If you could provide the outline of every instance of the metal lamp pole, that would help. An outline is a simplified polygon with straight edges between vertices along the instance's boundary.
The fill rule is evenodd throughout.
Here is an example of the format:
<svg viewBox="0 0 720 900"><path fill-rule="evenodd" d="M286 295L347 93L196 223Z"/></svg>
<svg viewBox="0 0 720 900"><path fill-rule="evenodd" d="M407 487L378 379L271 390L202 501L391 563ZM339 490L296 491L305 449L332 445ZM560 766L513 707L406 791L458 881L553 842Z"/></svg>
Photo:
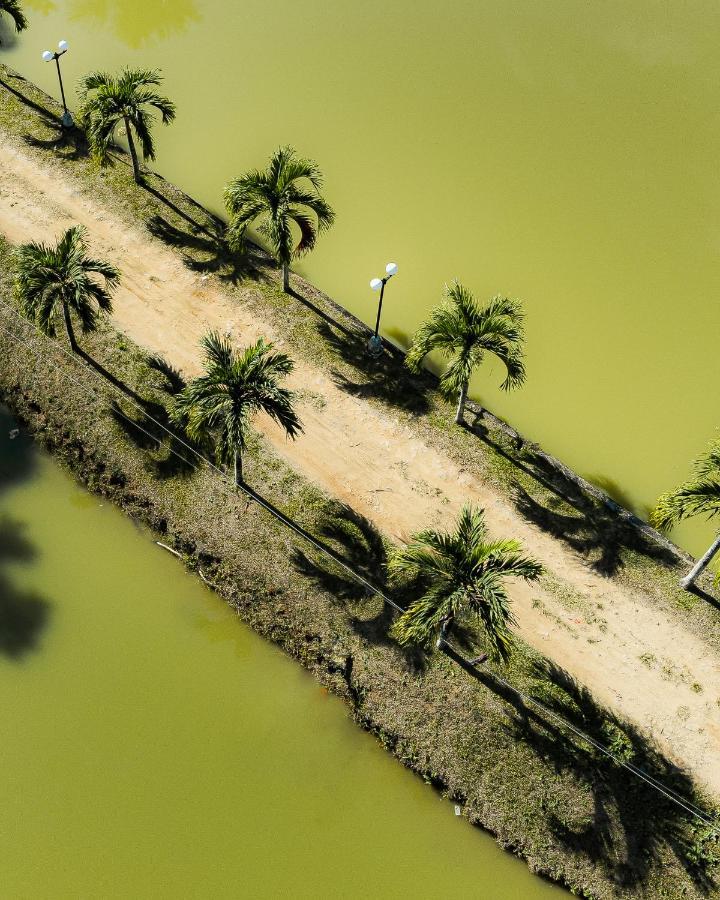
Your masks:
<svg viewBox="0 0 720 900"><path fill-rule="evenodd" d="M69 47L67 41L61 40L58 45L58 50L54 52L46 50L42 54L42 59L46 62L55 61L56 65L62 101L64 112L61 121L62 127L68 129L74 127L74 122L72 116L67 107L60 65L60 58L68 51Z"/></svg>
<svg viewBox="0 0 720 900"><path fill-rule="evenodd" d="M380 290L380 294L374 335L368 340L368 350L374 356L378 356L382 353L383 347L382 340L379 336L379 330L382 308L385 287L387 283L398 271L397 263L391 262L386 265L386 275L382 278L373 278L370 282L371 289L375 291Z"/></svg>

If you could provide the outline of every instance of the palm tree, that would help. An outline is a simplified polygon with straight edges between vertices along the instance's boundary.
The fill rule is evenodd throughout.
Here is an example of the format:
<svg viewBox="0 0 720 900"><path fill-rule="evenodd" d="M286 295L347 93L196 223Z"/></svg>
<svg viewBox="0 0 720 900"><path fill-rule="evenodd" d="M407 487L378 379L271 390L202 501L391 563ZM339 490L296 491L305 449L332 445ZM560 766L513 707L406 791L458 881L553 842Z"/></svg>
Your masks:
<svg viewBox="0 0 720 900"><path fill-rule="evenodd" d="M705 515L709 519L720 516L720 440L712 443L707 451L696 460L691 477L674 490L664 494L659 498L650 518L653 525L661 530L666 531L677 525L682 520L698 515ZM680 583L684 589L689 590L697 578L707 567L720 548L720 532L707 551L696 563Z"/></svg>
<svg viewBox="0 0 720 900"><path fill-rule="evenodd" d="M113 265L87 256L86 232L82 226L75 226L66 231L55 246L33 243L22 245L14 252L15 286L24 314L36 324L47 335L54 336L56 332L56 319L63 317L71 349L77 353L78 347L74 332L71 313L78 317L83 333L96 330L100 311L108 314L112 312L111 292L119 282L119 272ZM94 274L104 278L104 285L95 280Z"/></svg>
<svg viewBox="0 0 720 900"><path fill-rule="evenodd" d="M486 307L480 308L469 290L456 281L452 285L446 286L442 305L434 310L428 320L416 332L405 362L412 371L418 371L423 360L431 351L438 351L452 361L440 378L440 388L446 396L459 396L455 424L462 424L470 377L487 352L494 354L505 365L506 377L501 387L506 390L521 386L526 378L523 360L523 313L519 302L499 296L494 297Z"/></svg>
<svg viewBox="0 0 720 900"><path fill-rule="evenodd" d="M289 267L292 259L314 249L319 232L326 230L334 223L335 213L320 194L322 176L316 162L297 157L293 148L284 146L274 153L266 170L250 172L230 182L225 189L225 201L230 217L228 239L233 249L242 250L248 228L256 221L260 221L259 230L269 241L278 263L282 268L283 291L289 292ZM298 242L294 247L293 222L299 232Z"/></svg>
<svg viewBox="0 0 720 900"><path fill-rule="evenodd" d="M110 158L109 154L118 124L124 126L131 156L135 181L141 184L141 172L134 138L139 141L143 160L155 160L155 147L151 131L154 118L151 110L157 111L161 116L162 123L166 125L174 120L176 112L174 103L153 89L161 84L162 78L158 70L136 70L126 69L117 77L101 72L92 73L83 80L81 118L87 130L89 141L95 157L101 165L107 165Z"/></svg>
<svg viewBox="0 0 720 900"><path fill-rule="evenodd" d="M0 13L7 13L13 21L16 32L20 32L27 28L28 23L21 6L19 0L0 0Z"/></svg>
<svg viewBox="0 0 720 900"><path fill-rule="evenodd" d="M512 637L509 627L515 623L504 583L505 578L518 577L530 582L538 579L542 572L541 564L522 554L520 541L514 540L489 541L482 510L467 506L462 511L453 532L425 531L415 534L408 545L395 551L389 559L388 568L391 579L396 580L408 577L420 580L423 592L394 623L393 632L400 643L430 644L441 627L446 634L458 616L469 613L476 617L489 643L494 656L506 659L512 646Z"/></svg>
<svg viewBox="0 0 720 900"><path fill-rule="evenodd" d="M192 440L202 440L211 432L217 435L217 453L220 460L226 464L233 463L236 486L242 483L242 453L246 447L247 433L251 417L255 412L263 411L279 424L293 440L302 430L302 425L294 409L295 394L279 385L280 380L292 372L295 363L284 353L272 352L272 344L267 344L263 339L239 353L234 352L227 338L221 338L216 332L204 336L202 343L205 350L205 374L191 381L175 398L171 412L173 420L184 427Z"/></svg>

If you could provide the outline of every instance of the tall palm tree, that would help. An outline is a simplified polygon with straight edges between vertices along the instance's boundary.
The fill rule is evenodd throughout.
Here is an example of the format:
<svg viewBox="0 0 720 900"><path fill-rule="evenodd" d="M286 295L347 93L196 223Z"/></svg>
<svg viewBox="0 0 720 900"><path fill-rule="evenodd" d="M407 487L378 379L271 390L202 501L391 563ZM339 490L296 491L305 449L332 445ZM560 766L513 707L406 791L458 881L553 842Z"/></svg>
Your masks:
<svg viewBox="0 0 720 900"><path fill-rule="evenodd" d="M393 624L393 633L401 644L415 643L427 646L435 637L439 629L444 627L446 633L458 617L468 613L476 617L489 643L494 656L506 659L512 646L511 625L515 624L504 583L506 578L518 577L530 582L538 579L542 572L541 564L522 554L520 541L514 540L489 541L482 510L467 506L462 510L453 533L427 530L415 535L409 544L393 553L389 559L388 570L392 579L419 578L424 591Z"/></svg>
<svg viewBox="0 0 720 900"><path fill-rule="evenodd" d="M260 221L259 232L268 239L278 263L282 268L283 291L289 292L289 269L292 259L314 249L319 232L325 231L334 223L335 213L319 193L322 187L322 175L316 163L310 160L297 157L294 148L284 147L275 151L266 170L250 172L230 182L225 189L225 201L230 217L228 239L235 249L242 249L248 228L256 221ZM293 232L293 223L298 233L297 244Z"/></svg>
<svg viewBox="0 0 720 900"><path fill-rule="evenodd" d="M175 398L171 413L173 420L184 427L192 440L203 440L210 433L216 434L218 458L226 464L233 464L236 485L242 484L242 454L246 447L247 433L252 415L259 411L265 412L283 428L288 436L294 439L302 430L302 425L294 409L295 394L280 386L280 381L292 372L294 364L287 354L272 352L272 346L261 339L255 344L238 353L234 352L228 339L222 338L216 333L208 333L202 341L205 352L205 374L191 381Z"/></svg>
<svg viewBox="0 0 720 900"><path fill-rule="evenodd" d="M16 32L20 32L27 28L28 22L23 12L21 4L18 0L0 0L0 14L5 13L13 20Z"/></svg>
<svg viewBox="0 0 720 900"><path fill-rule="evenodd" d="M428 320L416 332L405 362L411 370L418 371L424 358L432 351L437 351L452 361L440 378L440 388L446 396L458 396L458 403L455 422L462 425L470 377L487 352L493 354L505 365L506 377L501 386L506 390L521 386L526 378L523 360L523 313L519 302L499 296L494 297L486 307L480 308L469 290L456 281L452 285L446 286L442 305L434 310Z"/></svg>
<svg viewBox="0 0 720 900"><path fill-rule="evenodd" d="M708 450L696 460L691 477L674 490L664 494L659 498L650 518L653 525L661 530L666 531L677 525L680 521L698 515L704 515L709 519L720 516L720 440L711 444ZM720 548L720 532L704 555L700 558L680 583L685 590L689 589L698 577L707 567Z"/></svg>
<svg viewBox="0 0 720 900"><path fill-rule="evenodd" d="M74 226L66 231L55 246L33 243L22 245L14 252L15 288L25 315L37 324L46 335L54 336L56 332L56 320L62 315L71 348L75 353L78 349L71 316L78 317L83 333L96 330L100 311L108 314L112 312L111 293L118 283L120 275L115 266L88 256L84 227ZM102 276L104 284L95 279L96 275Z"/></svg>
<svg viewBox="0 0 720 900"><path fill-rule="evenodd" d="M134 177L137 183L141 183L141 174L135 138L139 141L143 160L155 160L155 147L151 129L154 121L153 110L160 114L162 122L165 126L174 120L176 112L174 103L153 89L163 82L158 70L126 69L117 77L101 72L96 72L87 76L81 84L82 98L81 119L85 125L93 153L102 166L109 162L109 153L118 125L124 126L132 161Z"/></svg>

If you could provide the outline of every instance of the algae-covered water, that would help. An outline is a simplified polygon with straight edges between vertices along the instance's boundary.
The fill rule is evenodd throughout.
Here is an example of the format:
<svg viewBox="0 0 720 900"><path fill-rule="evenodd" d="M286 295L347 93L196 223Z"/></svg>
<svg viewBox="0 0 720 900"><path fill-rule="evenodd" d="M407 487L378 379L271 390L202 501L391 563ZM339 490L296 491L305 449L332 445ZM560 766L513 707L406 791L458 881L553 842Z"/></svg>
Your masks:
<svg viewBox="0 0 720 900"><path fill-rule="evenodd" d="M11 439L13 421L0 413L0 708L2 712L2 765L0 769L0 834L3 898L146 898L408 897L481 896L490 900L538 900L562 893L531 875L523 863L500 851L491 838L454 816L453 806L412 775L348 718L345 708L292 661L241 624L233 612L117 510L83 490L21 435Z"/></svg>

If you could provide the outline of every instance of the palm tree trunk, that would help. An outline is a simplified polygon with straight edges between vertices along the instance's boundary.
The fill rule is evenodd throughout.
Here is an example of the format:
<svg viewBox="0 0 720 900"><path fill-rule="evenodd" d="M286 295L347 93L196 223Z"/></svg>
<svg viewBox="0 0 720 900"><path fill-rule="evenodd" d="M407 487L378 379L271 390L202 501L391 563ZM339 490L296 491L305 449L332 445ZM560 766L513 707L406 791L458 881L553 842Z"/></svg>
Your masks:
<svg viewBox="0 0 720 900"><path fill-rule="evenodd" d="M436 645L437 649L442 650L443 646L447 643L447 638L449 637L454 621L454 615L450 614L442 621L439 636Z"/></svg>
<svg viewBox="0 0 720 900"><path fill-rule="evenodd" d="M125 129L132 162L135 183L141 184L141 175L138 157L128 117L124 117Z"/></svg>
<svg viewBox="0 0 720 900"><path fill-rule="evenodd" d="M282 265L282 279L283 291L288 294L290 289L289 280L289 263L285 262Z"/></svg>
<svg viewBox="0 0 720 900"><path fill-rule="evenodd" d="M458 406L455 418L455 423L459 425L464 425L464 414L468 390L468 383L464 382L460 390Z"/></svg>
<svg viewBox="0 0 720 900"><path fill-rule="evenodd" d="M681 587L686 590L690 589L698 577L707 567L720 548L720 533L706 552L696 563L691 570L680 582Z"/></svg>
<svg viewBox="0 0 720 900"><path fill-rule="evenodd" d="M234 471L235 485L239 486L243 483L243 479L242 456L241 451L235 451L234 458Z"/></svg>
<svg viewBox="0 0 720 900"><path fill-rule="evenodd" d="M69 310L67 303L63 302L62 304L64 320L65 325L71 349L74 352L78 352L78 346L75 337Z"/></svg>

